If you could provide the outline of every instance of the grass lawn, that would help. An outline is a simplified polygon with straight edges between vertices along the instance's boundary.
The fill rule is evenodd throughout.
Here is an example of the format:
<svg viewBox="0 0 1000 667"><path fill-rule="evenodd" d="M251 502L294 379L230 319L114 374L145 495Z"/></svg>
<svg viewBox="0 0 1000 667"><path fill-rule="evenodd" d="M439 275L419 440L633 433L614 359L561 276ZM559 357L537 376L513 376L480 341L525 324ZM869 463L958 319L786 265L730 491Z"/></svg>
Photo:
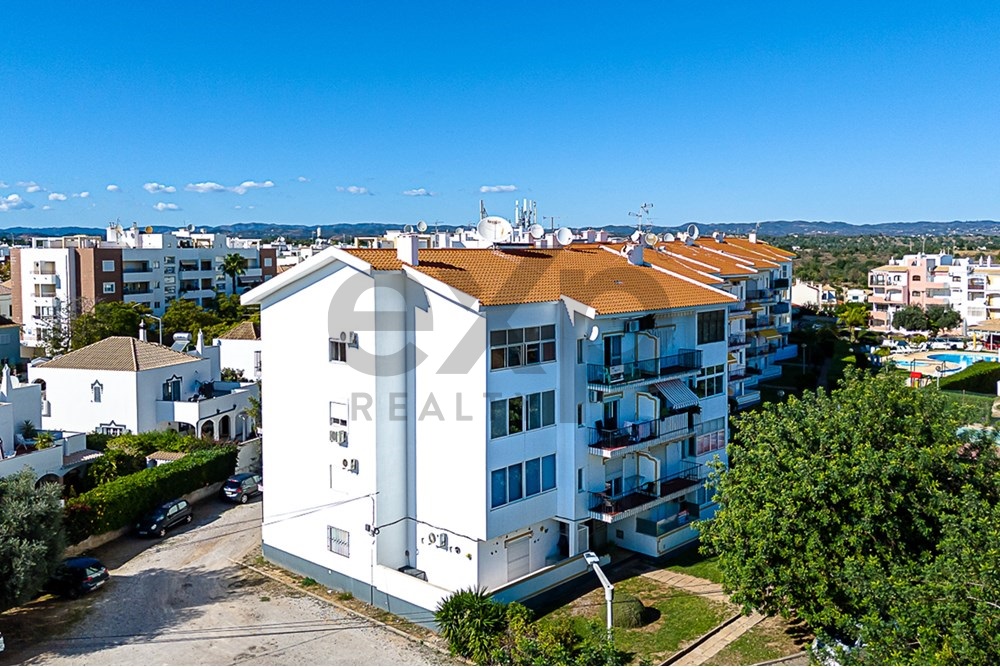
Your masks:
<svg viewBox="0 0 1000 667"><path fill-rule="evenodd" d="M667 561L663 568L672 571L709 580L715 583L721 583L722 579L721 571L718 564L718 556L709 557L698 553L696 549L692 549Z"/></svg>
<svg viewBox="0 0 1000 667"><path fill-rule="evenodd" d="M791 655L804 650L811 641L812 635L801 625L790 625L780 618L770 617L762 621L706 662L707 665L750 665Z"/></svg>
<svg viewBox="0 0 1000 667"><path fill-rule="evenodd" d="M632 629L615 628L614 639L617 647L632 654L632 664L658 664L681 647L712 629L733 613L733 608L662 584L643 576L634 576L615 583L615 595L628 594L640 599L650 610L648 623L643 627ZM603 627L606 611L602 588L585 595L541 618L539 622L555 624L569 622L585 633L589 623L594 622Z"/></svg>

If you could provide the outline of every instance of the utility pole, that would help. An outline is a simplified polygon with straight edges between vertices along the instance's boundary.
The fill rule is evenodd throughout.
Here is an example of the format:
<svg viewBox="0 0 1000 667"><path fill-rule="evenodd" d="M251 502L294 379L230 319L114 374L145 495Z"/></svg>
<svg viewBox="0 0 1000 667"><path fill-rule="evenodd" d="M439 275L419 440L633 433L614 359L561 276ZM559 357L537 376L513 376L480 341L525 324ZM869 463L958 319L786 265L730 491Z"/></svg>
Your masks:
<svg viewBox="0 0 1000 667"><path fill-rule="evenodd" d="M550 231L555 231L555 226L554 228L555 220L559 218L561 216L541 216L544 217L542 218L550 221Z"/></svg>

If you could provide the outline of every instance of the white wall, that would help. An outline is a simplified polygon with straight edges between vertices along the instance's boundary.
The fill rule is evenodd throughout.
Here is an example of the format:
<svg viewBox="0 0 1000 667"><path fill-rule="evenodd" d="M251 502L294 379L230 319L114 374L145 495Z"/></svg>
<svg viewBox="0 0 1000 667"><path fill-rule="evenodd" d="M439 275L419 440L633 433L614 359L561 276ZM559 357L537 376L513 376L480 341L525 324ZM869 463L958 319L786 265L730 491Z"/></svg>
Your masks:
<svg viewBox="0 0 1000 667"><path fill-rule="evenodd" d="M233 340L216 338L213 344L219 348L220 354L220 367L242 370L244 377L251 381L260 379L255 373L255 353L262 351L262 342L258 340Z"/></svg>

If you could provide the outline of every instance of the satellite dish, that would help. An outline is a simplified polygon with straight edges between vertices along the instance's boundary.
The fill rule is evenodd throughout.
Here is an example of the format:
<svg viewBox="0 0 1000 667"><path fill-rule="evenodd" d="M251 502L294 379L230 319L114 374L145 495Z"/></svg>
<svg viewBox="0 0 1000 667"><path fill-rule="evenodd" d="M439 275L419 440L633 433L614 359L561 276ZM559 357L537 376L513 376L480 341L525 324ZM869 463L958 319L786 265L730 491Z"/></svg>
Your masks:
<svg viewBox="0 0 1000 667"><path fill-rule="evenodd" d="M144 230L145 233L149 234L153 232L153 227L151 226L147 226Z"/></svg>
<svg viewBox="0 0 1000 667"><path fill-rule="evenodd" d="M591 341L595 341L599 337L600 333L599 327L594 324L589 333L588 338Z"/></svg>
<svg viewBox="0 0 1000 667"><path fill-rule="evenodd" d="M675 241L675 236L671 233L668 232L663 234L662 239L665 243L671 243Z"/></svg>
<svg viewBox="0 0 1000 667"><path fill-rule="evenodd" d="M641 231L637 230L630 235L630 237L632 241L637 243L642 238L642 234Z"/></svg>
<svg viewBox="0 0 1000 667"><path fill-rule="evenodd" d="M414 229L412 225L404 225L403 233L412 233Z"/></svg>
<svg viewBox="0 0 1000 667"><path fill-rule="evenodd" d="M426 222L422 220L417 223L416 228L418 232L422 233L426 231L428 227Z"/></svg>
<svg viewBox="0 0 1000 667"><path fill-rule="evenodd" d="M712 234L712 238L717 241L718 241L719 237L719 232L717 231L713 231Z"/></svg>
<svg viewBox="0 0 1000 667"><path fill-rule="evenodd" d="M461 227L460 227L455 230L457 235L458 234L460 237L465 234L465 229Z"/></svg>
<svg viewBox="0 0 1000 667"><path fill-rule="evenodd" d="M200 231L201 234L205 234L206 232L206 228L201 228Z"/></svg>
<svg viewBox="0 0 1000 667"><path fill-rule="evenodd" d="M652 232L650 232L645 235L644 239L647 245L652 247L656 245L659 239L657 235Z"/></svg>
<svg viewBox="0 0 1000 667"><path fill-rule="evenodd" d="M192 224L188 224L186 228L188 232L192 232L195 230L195 226Z"/></svg>
<svg viewBox="0 0 1000 667"><path fill-rule="evenodd" d="M567 227L563 227L558 229L555 236L557 242L563 246L569 246L573 241L573 231Z"/></svg>
<svg viewBox="0 0 1000 667"><path fill-rule="evenodd" d="M527 230L530 236L534 239L538 239L544 236L545 231L543 226L539 224L533 224Z"/></svg>
<svg viewBox="0 0 1000 667"><path fill-rule="evenodd" d="M477 226L477 234L483 239L494 243L507 241L513 233L513 229L509 221L499 216L487 216L481 220Z"/></svg>
<svg viewBox="0 0 1000 667"><path fill-rule="evenodd" d="M698 240L700 233L698 227L693 223L688 226L687 231L688 236L693 240Z"/></svg>

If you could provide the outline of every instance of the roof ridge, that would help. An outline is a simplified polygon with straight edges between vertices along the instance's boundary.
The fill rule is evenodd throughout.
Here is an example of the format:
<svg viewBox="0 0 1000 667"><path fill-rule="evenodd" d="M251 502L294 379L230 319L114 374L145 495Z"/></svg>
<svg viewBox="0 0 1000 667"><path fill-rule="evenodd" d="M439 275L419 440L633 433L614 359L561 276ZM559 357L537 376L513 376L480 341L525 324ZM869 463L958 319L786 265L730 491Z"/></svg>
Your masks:
<svg viewBox="0 0 1000 667"><path fill-rule="evenodd" d="M138 340L130 338L131 344L132 359L133 363L134 370L139 371L139 365L137 345Z"/></svg>

